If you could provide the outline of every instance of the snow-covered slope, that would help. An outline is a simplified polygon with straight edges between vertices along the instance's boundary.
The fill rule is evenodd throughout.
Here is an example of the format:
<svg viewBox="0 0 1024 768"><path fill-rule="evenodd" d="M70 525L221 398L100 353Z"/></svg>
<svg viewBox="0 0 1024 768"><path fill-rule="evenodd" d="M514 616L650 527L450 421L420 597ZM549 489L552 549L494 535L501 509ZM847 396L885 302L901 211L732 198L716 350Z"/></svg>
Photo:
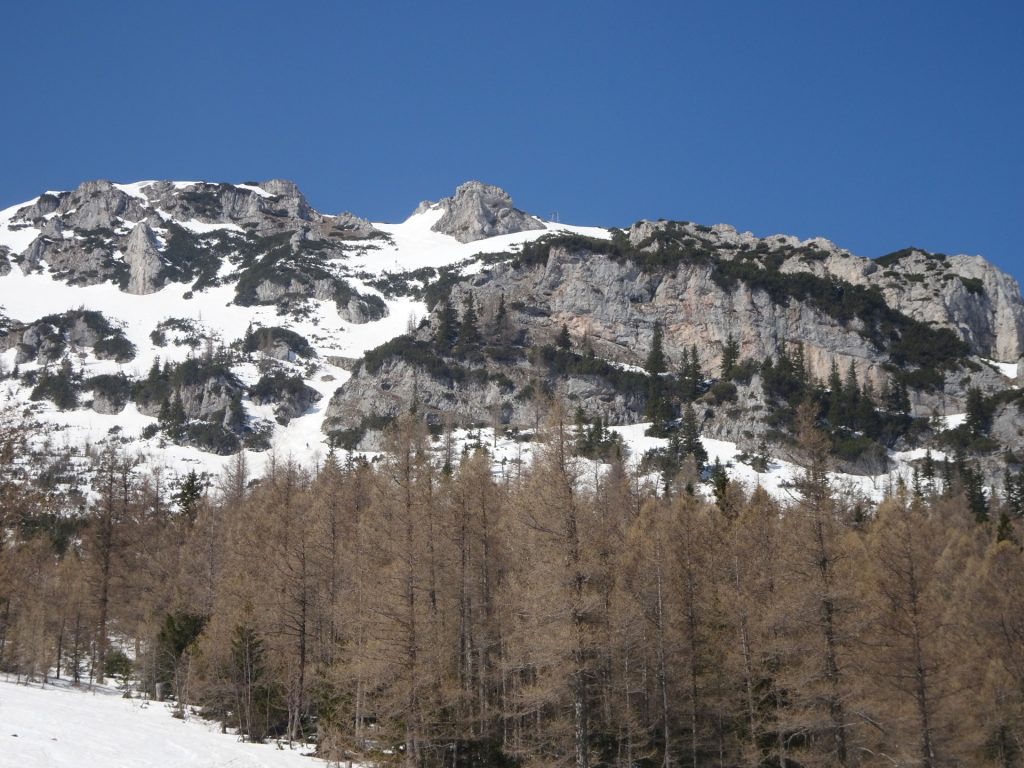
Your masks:
<svg viewBox="0 0 1024 768"><path fill-rule="evenodd" d="M190 716L187 720L175 719L165 704L124 698L116 691L99 687L90 691L58 686L22 685L3 681L0 685L0 766L15 768L219 768L226 766L253 768L290 768L326 766L326 762L304 755L309 750L289 749L286 745L241 743L234 736L220 733L218 725Z"/></svg>
<svg viewBox="0 0 1024 768"><path fill-rule="evenodd" d="M127 184L88 181L72 192L50 192L0 212L0 404L29 413L49 430L42 452L68 452L79 463L87 448L111 441L144 458L143 466L216 474L239 447L245 449L250 470L257 473L273 453L311 464L328 451L323 429L330 400L364 353L417 327L426 316L425 289L451 278L473 278L500 254L510 254L555 231L607 241L610 230L546 222L511 207L511 199L497 188L471 183L440 203L424 203L403 223L372 223L347 212L334 216L314 211L292 183L276 180L254 184L143 181ZM730 228L680 225L687 237L705 238L710 247L819 248L811 256L839 258L832 244L738 234ZM736 443L707 440L706 448L736 476L785 496L792 471L784 462L760 476L736 460ZM561 306L566 313L585 300L611 306L606 286L569 284ZM636 425L617 428L636 459L655 444ZM643 373L635 363L646 351L636 343L621 349L633 363L599 352L622 371ZM897 473L908 474L898 455L892 474L855 481L875 496ZM1010 383L1017 376L1017 365L993 362L988 376ZM628 312L615 318L642 340L651 334ZM629 236L657 238L666 224L638 223ZM800 251L785 263L794 269L815 268L822 263ZM498 462L524 450L513 440L496 452ZM701 322L673 330L678 338L703 332ZM650 301L638 276L635 302ZM707 357L720 354L709 342Z"/></svg>
<svg viewBox="0 0 1024 768"><path fill-rule="evenodd" d="M259 185L145 181L128 184L88 183L71 193L52 192L0 212L0 332L73 310L99 311L135 348L131 360L102 359L90 346L68 343L62 351L79 383L104 375L123 375L134 381L143 380L155 364L180 363L222 347L239 346L250 329L284 328L306 338L315 353L309 360L289 355L272 363L276 369L299 377L321 397L286 424L275 424L273 406L242 395L245 419L239 433L255 428L271 436L246 456L257 473L272 451L306 463L324 456L323 411L332 393L351 376L344 366L367 350L401 334L428 313L422 299L373 287L373 283L414 273L417 286L437 270L456 267L468 275L480 268L478 254L508 251L553 231L570 231L594 237L609 237L606 229L545 223L543 229L512 233L465 244L432 229L447 211L443 204L425 205L402 223L373 225L346 214L334 218L306 210L300 193L276 181ZM89 406L89 390L80 393L79 407L62 409L45 398L31 401L36 374L59 367L59 360L28 356L14 336L0 346L0 372L20 374L0 379L0 404L28 408L50 430L55 445L75 449L114 438L154 466L165 465L180 473L192 468L214 474L226 463L228 457L151 434L158 424L156 414L143 414L131 399L118 412L102 413ZM300 297L277 298L269 288L254 300L241 301L239 290L254 262L237 253L254 242L244 233L289 232L296 256L328 252L324 259L297 268L331 275L361 296L378 297L384 305L379 317L346 312L337 299L312 290ZM130 293L115 280L133 229L150 225L165 263L171 258L172 224L195 234L197 246L217 253L216 276L199 286L195 280L158 279L147 294ZM232 371L244 389L253 387L265 371L266 358L258 353L233 362ZM87 244L69 253L57 249L84 242L101 230L105 240L100 246L115 265L98 266ZM330 239L333 232L353 219L361 224L360 236ZM261 209L271 204L288 208L286 217ZM104 267L112 270L110 279L101 279ZM50 261L60 259L62 267L56 270ZM153 335L164 329L162 344Z"/></svg>

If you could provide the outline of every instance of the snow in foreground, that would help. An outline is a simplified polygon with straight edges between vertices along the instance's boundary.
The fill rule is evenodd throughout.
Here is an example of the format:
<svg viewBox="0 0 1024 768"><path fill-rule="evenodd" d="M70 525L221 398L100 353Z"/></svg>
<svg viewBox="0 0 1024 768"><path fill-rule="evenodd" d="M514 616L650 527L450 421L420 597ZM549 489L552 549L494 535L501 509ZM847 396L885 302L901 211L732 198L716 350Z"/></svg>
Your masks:
<svg viewBox="0 0 1024 768"><path fill-rule="evenodd" d="M122 766L136 768L209 768L227 766L251 768L273 768L326 766L327 762L304 756L300 751L269 745L246 744L219 732L218 726L193 717L186 721L175 719L165 704L122 698L118 692L107 689L97 689L93 692L50 686L44 688L0 682L0 766L24 768L118 768Z"/></svg>

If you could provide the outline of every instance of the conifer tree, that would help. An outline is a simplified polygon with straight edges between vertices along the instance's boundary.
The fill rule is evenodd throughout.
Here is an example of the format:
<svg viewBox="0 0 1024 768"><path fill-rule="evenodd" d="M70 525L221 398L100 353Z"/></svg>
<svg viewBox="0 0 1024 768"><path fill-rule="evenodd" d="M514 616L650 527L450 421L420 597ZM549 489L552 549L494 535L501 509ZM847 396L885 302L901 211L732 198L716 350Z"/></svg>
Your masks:
<svg viewBox="0 0 1024 768"><path fill-rule="evenodd" d="M656 322L653 329L651 347L645 361L645 368L649 376L656 377L667 371L667 364L663 348L663 332L660 322Z"/></svg>
<svg viewBox="0 0 1024 768"><path fill-rule="evenodd" d="M728 380L733 378L735 373L735 369L739 361L739 345L730 332L724 344L720 367L720 375L722 379Z"/></svg>
<svg viewBox="0 0 1024 768"><path fill-rule="evenodd" d="M698 471L702 470L708 459L707 453L700 439L700 434L693 405L689 403L684 408L680 431L681 451L682 456L692 456L697 465Z"/></svg>
<svg viewBox="0 0 1024 768"><path fill-rule="evenodd" d="M571 349L571 339L567 325L564 322L556 339L556 347L562 350L566 350L567 351Z"/></svg>
<svg viewBox="0 0 1024 768"><path fill-rule="evenodd" d="M441 307L438 313L438 323L435 334L435 340L441 349L447 351L451 350L458 339L459 327L459 319L449 294L442 300Z"/></svg>
<svg viewBox="0 0 1024 768"><path fill-rule="evenodd" d="M481 342L481 338L478 323L478 318L472 293L467 293L458 334L458 348L463 355Z"/></svg>

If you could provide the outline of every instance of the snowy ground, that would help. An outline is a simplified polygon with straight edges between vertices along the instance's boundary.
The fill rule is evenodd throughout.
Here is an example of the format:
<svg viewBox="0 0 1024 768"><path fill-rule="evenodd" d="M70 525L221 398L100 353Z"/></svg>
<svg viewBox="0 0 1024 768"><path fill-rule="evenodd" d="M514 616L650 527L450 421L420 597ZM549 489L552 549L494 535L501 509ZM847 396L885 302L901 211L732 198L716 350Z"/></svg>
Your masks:
<svg viewBox="0 0 1024 768"><path fill-rule="evenodd" d="M283 768L327 766L327 762L302 755L302 751L272 744L258 745L239 742L234 736L220 733L217 726L195 717L185 720L175 719L165 704L122 698L119 692L106 688L96 688L91 692L63 687L18 685L11 682L0 682L0 766L7 768L214 768Z"/></svg>

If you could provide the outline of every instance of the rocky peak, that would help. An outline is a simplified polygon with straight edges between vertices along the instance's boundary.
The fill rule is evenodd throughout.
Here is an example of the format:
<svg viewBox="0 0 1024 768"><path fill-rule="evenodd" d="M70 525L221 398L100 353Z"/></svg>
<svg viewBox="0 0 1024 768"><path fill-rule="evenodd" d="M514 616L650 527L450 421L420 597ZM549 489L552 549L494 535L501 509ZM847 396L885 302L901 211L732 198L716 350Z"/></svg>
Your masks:
<svg viewBox="0 0 1024 768"><path fill-rule="evenodd" d="M140 222L133 228L128 236L124 259L129 269L129 278L126 291L133 294L144 294L153 293L161 287L160 273L163 267L163 261L158 250L158 242L155 234L146 222Z"/></svg>
<svg viewBox="0 0 1024 768"><path fill-rule="evenodd" d="M380 236L382 233L378 230L366 219L345 210L336 216L332 224L332 231L346 238L357 239L367 239Z"/></svg>
<svg viewBox="0 0 1024 768"><path fill-rule="evenodd" d="M511 197L502 188L477 181L469 181L459 186L453 197L443 199L437 205L444 209L444 214L433 226L431 230L452 236L460 242L465 243L491 237L519 232L544 229L544 224L538 219L514 207ZM424 203L416 211L424 211Z"/></svg>
<svg viewBox="0 0 1024 768"><path fill-rule="evenodd" d="M108 180L95 180L82 183L78 188L60 198L59 204L55 209L56 214L60 217L64 228L87 231L112 230L117 228L119 219L136 221L144 216L144 209L140 201L117 188Z"/></svg>

